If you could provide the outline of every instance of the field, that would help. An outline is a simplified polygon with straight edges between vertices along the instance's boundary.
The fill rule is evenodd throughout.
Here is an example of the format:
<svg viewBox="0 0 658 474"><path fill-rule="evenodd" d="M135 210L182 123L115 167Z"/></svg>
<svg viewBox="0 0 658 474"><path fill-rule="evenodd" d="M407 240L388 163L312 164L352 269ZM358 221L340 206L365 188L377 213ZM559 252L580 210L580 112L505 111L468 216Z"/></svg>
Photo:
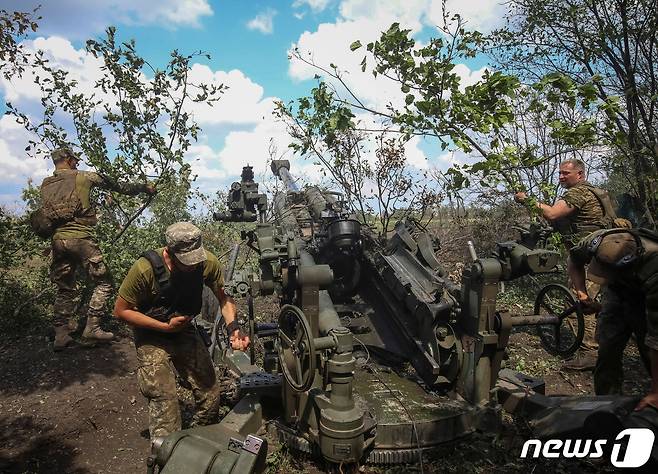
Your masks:
<svg viewBox="0 0 658 474"><path fill-rule="evenodd" d="M0 344L0 376L3 382L0 391L0 472L13 473L35 472L88 473L143 473L149 449L145 400L139 392L135 378L136 360L130 334L125 330L120 339L110 345L93 349L77 348L53 355L44 335L36 334L18 338L4 338ZM599 471L606 466L574 461L525 461L519 459L520 448L529 435L525 421L505 416L502 432L494 434L479 434L442 448L423 462L423 472L546 472ZM584 394L592 392L591 373L560 371L560 361L546 354L533 334L518 331L511 336L508 366L545 379L548 394ZM274 473L303 472L323 472L326 467L305 458L297 458L284 448L273 443L268 458L268 471ZM635 346L631 343L625 353L626 380L625 391L629 394L640 394L649 387L649 378L639 362ZM421 465L384 467L362 466L360 472L421 472ZM184 414L189 412L189 403L183 401ZM181 388L181 397L186 401L186 391Z"/></svg>

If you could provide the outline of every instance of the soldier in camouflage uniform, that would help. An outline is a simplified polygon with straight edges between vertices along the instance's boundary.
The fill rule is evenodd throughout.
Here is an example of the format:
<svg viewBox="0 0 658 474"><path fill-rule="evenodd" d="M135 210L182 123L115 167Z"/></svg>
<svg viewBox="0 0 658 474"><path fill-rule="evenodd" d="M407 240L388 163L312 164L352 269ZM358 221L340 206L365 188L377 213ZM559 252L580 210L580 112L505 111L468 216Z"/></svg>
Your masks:
<svg viewBox="0 0 658 474"><path fill-rule="evenodd" d="M196 409L193 424L210 424L216 415L220 392L210 356L192 321L201 310L203 285L208 286L218 298L232 347L241 351L248 347L249 338L241 333L236 317L235 301L224 293L222 271L217 257L203 248L200 229L189 223L181 222L169 226L165 233L166 247L144 253L132 266L121 285L114 310L115 317L133 326L139 367L137 375L140 391L147 398L149 414L149 430L151 438L162 437L181 429L181 417L176 389L176 372L192 386Z"/></svg>
<svg viewBox="0 0 658 474"><path fill-rule="evenodd" d="M70 344L73 340L69 334L77 328L77 320L74 315L77 306L78 294L75 276L78 267L82 267L95 284L88 306L87 321L82 336L84 341L107 341L113 338L113 333L103 331L100 327L100 321L112 291L112 281L103 260L103 256L95 239L96 212L90 200L90 191L94 186L130 195L135 195L141 192L154 193L153 186L141 184L122 184L112 183L97 173L77 170L79 157L69 149L63 148L53 151L52 158L56 168L53 175L45 179L41 187L42 201L48 201L50 205L62 208L69 207L71 218L57 224L52 239L52 262L50 272L51 281L57 285L57 293L54 305L54 323L55 337L53 347L55 351L60 351Z"/></svg>
<svg viewBox="0 0 658 474"><path fill-rule="evenodd" d="M560 234L565 247L569 250L591 232L611 226L602 199L608 199L604 191L594 187L586 181L585 166L581 160L574 159L561 162L559 169L559 181L561 186L567 190L553 205L542 203L537 204L543 215ZM595 338L596 326L596 316L588 313L585 317L585 336L579 352L570 360L565 362L564 367L568 369L583 370L591 370L595 365L598 345ZM523 203L527 198L526 193L520 192L513 196L517 202ZM590 292L594 298L598 292L598 286L590 282Z"/></svg>
<svg viewBox="0 0 658 474"><path fill-rule="evenodd" d="M584 306L592 304L585 285L585 265L589 264L587 271L588 277L606 286L598 321L599 350L594 376L595 391L597 395L621 394L623 379L622 358L624 349L631 335L634 334L642 360L652 376L652 389L642 400L636 409L641 409L648 405L658 408L658 234L642 229L610 229L593 232L571 249L568 269L570 277Z"/></svg>

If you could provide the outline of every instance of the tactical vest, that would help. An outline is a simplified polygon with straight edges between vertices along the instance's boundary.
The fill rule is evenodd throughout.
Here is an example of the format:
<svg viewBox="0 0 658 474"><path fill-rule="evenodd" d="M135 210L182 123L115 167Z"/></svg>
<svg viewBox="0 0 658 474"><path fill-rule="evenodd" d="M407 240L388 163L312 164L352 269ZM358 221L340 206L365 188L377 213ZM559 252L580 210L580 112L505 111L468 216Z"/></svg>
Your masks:
<svg viewBox="0 0 658 474"><path fill-rule="evenodd" d="M604 215L603 217L606 228L631 228L631 222L623 218L618 218L615 211L608 193L606 190L593 186L589 184L585 184L588 190L596 197L600 204Z"/></svg>
<svg viewBox="0 0 658 474"><path fill-rule="evenodd" d="M581 235L578 239L571 243L571 245L575 244L577 240L592 232L602 229L625 228L631 228L631 222L622 218L618 218L615 211L607 191L585 182L578 185L587 189L596 199L602 211L602 217L591 222L578 222L577 218L572 215L559 219L552 226L562 235L566 237L576 236ZM565 242L568 246L569 242Z"/></svg>
<svg viewBox="0 0 658 474"><path fill-rule="evenodd" d="M95 210L91 207L84 209L78 191L76 184L78 173L76 170L71 172L56 172L55 175L45 178L41 187L41 205L43 214L52 221L55 228L73 220L81 224L94 226L96 222Z"/></svg>
<svg viewBox="0 0 658 474"><path fill-rule="evenodd" d="M139 311L162 322L168 322L173 315L188 316L194 317L201 312L202 304L202 295L204 282L203 278L204 268L203 264L192 272L184 273L168 273L162 256L154 250L149 250L141 255L151 264L158 287L158 293L153 301L149 304L140 305Z"/></svg>

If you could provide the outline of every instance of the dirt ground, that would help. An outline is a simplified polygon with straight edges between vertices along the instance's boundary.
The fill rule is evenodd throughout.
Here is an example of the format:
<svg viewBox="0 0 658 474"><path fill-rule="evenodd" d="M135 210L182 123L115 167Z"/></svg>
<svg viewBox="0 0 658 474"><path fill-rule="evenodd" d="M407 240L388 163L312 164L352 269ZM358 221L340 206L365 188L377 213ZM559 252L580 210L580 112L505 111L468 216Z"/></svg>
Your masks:
<svg viewBox="0 0 658 474"><path fill-rule="evenodd" d="M53 355L45 336L33 336L16 339L3 338L0 346L0 473L137 473L145 471L145 459L149 452L145 401L138 391L135 375L136 365L135 353L129 335L125 334L112 344L92 349L76 348ZM518 460L521 445L528 435L520 423L506 416L503 430L496 435L480 435L442 449L428 459L422 468L424 472L545 472L598 471L598 467L581 462L558 466ZM546 355L534 334L518 332L511 336L509 366L546 379L547 394L569 394L592 393L591 372L561 372L559 359ZM270 472L319 472L323 467L309 461L298 461L283 448L274 444L270 449L268 464ZM640 363L635 347L631 344L625 354L627 394L640 394L649 388L649 378ZM364 467L361 472L420 472L421 465L385 469Z"/></svg>

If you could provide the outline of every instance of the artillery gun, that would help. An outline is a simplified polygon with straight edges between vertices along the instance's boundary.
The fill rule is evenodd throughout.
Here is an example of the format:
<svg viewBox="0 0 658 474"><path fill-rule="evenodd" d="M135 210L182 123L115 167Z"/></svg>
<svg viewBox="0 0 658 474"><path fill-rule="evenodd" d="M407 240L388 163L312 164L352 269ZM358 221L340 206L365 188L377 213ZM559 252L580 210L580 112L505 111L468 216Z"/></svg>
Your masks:
<svg viewBox="0 0 658 474"><path fill-rule="evenodd" d="M315 186L298 187L292 177L288 160L273 160L271 170L287 188L273 197L273 220L266 221L266 197L259 193L250 167L244 168L241 182L232 184L227 213L214 214L219 220L257 222L254 229L244 234L247 244L259 254L258 273L233 272L238 246L231 255L225 291L233 296L248 298L250 339L265 338L263 368L255 366L255 357L227 349L221 338L220 318L213 329L211 353L216 361L226 364L239 375L240 403L217 427L192 428L156 442L152 463L165 471L187 459L204 472L252 472L262 465L266 442L254 436L261 417L260 395L277 394L281 416L271 424L280 441L296 450L315 454L332 463L404 463L418 460L426 449L467 435L477 429L495 430L501 411L496 389L511 329L516 325L541 325L554 331L554 338L545 338L545 343L560 346L560 329L572 315L583 316L567 290L566 304L547 313L541 303L534 315L515 316L496 307L499 284L525 275L554 271L559 255L555 252L535 247L537 240L527 236L524 243L513 241L499 243L493 257L480 258L471 250L472 262L465 268L460 286L452 282L436 257L439 243L418 223L410 219L399 221L389 239L381 239L351 216L343 204L341 195ZM257 322L253 313L253 298L275 294L279 297L279 312L275 322ZM229 459L220 470L211 469L217 459ZM232 470L241 461L248 471Z"/></svg>

